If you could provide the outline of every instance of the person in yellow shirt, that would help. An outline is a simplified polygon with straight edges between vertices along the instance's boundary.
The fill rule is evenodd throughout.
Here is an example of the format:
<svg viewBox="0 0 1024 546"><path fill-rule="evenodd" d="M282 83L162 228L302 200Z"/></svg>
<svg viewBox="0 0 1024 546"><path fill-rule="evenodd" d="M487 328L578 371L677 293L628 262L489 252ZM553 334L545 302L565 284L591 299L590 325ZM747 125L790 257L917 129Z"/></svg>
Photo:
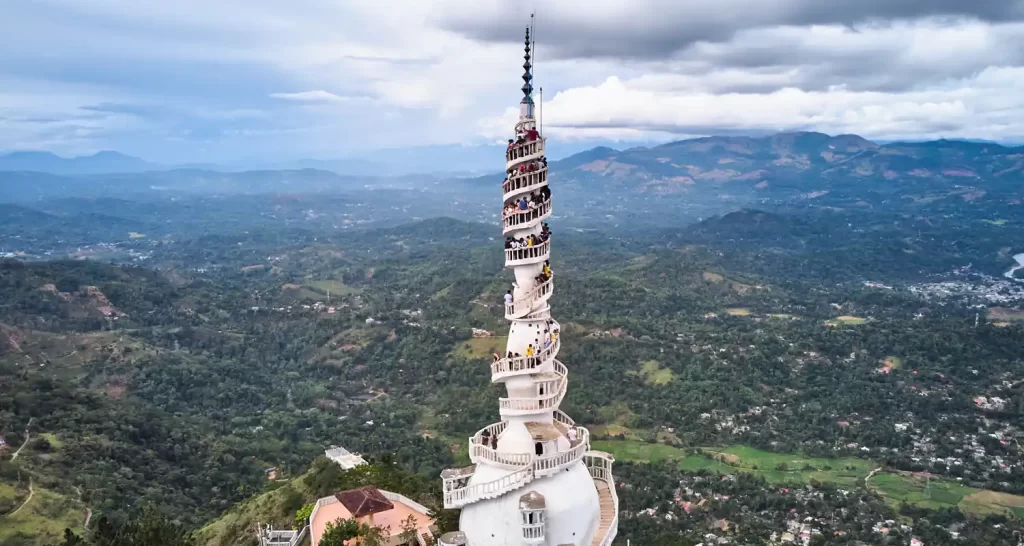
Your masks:
<svg viewBox="0 0 1024 546"><path fill-rule="evenodd" d="M535 352L535 350L532 344L529 344L526 350L526 357L530 357L534 356Z"/></svg>

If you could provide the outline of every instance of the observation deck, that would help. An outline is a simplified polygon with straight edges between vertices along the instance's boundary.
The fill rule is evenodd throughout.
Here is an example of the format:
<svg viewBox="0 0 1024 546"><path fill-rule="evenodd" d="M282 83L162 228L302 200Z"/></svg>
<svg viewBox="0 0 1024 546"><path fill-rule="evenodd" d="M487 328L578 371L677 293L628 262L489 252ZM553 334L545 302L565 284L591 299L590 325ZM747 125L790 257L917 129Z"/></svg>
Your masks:
<svg viewBox="0 0 1024 546"><path fill-rule="evenodd" d="M503 217L503 235L506 235L513 231L533 228L551 216L552 211L551 200L549 199L538 206L531 209L523 210L518 210Z"/></svg>
<svg viewBox="0 0 1024 546"><path fill-rule="evenodd" d="M506 151L506 172L509 172L521 164L540 159L544 157L544 147L545 138L541 137L534 140L529 140L515 144Z"/></svg>
<svg viewBox="0 0 1024 546"><path fill-rule="evenodd" d="M535 385L537 392L535 396L522 398L499 398L499 411L504 416L518 416L550 411L556 409L565 396L567 385L567 369L560 361L554 360L553 365L554 370L550 372L544 372L534 375Z"/></svg>
<svg viewBox="0 0 1024 546"><path fill-rule="evenodd" d="M542 262L548 260L550 256L550 238L539 245L522 247L515 249L505 249L505 263L506 267L512 267L522 265L529 265Z"/></svg>
<svg viewBox="0 0 1024 546"><path fill-rule="evenodd" d="M506 202L513 198L539 189L547 184L548 180L548 168L540 162L535 163L541 166L536 170L517 171L509 175L508 179L503 184L503 201Z"/></svg>
<svg viewBox="0 0 1024 546"><path fill-rule="evenodd" d="M559 335L548 347L543 349L533 356L508 357L497 360L491 364L491 379L492 383L500 382L511 377L538 373L544 371L551 371L553 368L552 364L560 348L561 339Z"/></svg>
<svg viewBox="0 0 1024 546"><path fill-rule="evenodd" d="M564 434L570 426L576 429L577 437L568 450L539 456L527 453L505 453L496 451L483 444L483 433L485 429L491 434L500 434L507 426L506 422L497 423L483 429L470 438L470 455L472 460L492 464L513 471L501 478L480 484L468 485L469 480L475 473L476 465L442 472L445 508L459 508L481 500L497 497L525 486L534 480L555 474L582 460L588 455L596 452L589 451L590 435L586 428L577 426L562 412L556 410L554 426ZM610 461L608 475L610 480Z"/></svg>

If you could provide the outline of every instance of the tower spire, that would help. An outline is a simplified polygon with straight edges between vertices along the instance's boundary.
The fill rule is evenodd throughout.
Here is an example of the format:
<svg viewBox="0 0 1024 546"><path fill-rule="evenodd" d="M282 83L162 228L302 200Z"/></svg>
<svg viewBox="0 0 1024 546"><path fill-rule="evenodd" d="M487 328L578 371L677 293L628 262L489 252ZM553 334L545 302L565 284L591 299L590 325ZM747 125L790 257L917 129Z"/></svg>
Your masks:
<svg viewBox="0 0 1024 546"><path fill-rule="evenodd" d="M523 98L521 101L522 111L528 119L533 117L533 108L534 102L532 96L533 89L532 84L533 79L531 57L531 30L529 26L526 29L524 43L524 72L522 76L524 83L521 89L523 93Z"/></svg>

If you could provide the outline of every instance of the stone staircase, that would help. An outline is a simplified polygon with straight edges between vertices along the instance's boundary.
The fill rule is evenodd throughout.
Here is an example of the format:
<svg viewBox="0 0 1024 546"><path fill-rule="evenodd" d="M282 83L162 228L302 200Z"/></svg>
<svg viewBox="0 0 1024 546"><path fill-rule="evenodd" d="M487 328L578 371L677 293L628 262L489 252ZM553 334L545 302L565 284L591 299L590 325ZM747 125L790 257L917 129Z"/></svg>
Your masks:
<svg viewBox="0 0 1024 546"><path fill-rule="evenodd" d="M612 524L616 522L616 507L609 484L603 480L595 479L594 482L597 489L599 498L600 514L599 527L593 538L592 546L599 546L606 544L605 539L609 531Z"/></svg>

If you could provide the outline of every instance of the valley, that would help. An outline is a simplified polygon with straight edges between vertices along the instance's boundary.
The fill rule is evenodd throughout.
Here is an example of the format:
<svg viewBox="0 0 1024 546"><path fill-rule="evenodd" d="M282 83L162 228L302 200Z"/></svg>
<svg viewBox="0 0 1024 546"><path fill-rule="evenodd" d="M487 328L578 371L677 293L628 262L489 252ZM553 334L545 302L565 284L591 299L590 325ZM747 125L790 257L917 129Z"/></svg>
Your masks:
<svg viewBox="0 0 1024 546"><path fill-rule="evenodd" d="M947 142L879 149L852 138L799 135L775 141L714 139L628 152L599 149L553 163L563 210L552 220L559 290L554 297L566 345L559 357L572 371L573 386L563 405L593 431L595 449L609 450L622 464L623 483L651 486L623 493L621 538L652 545L665 533L704 534L727 518L760 539L788 531L775 508L764 518L743 515L748 501L804 510L837 531L871 538L876 522L927 519L943 532L982 537L995 524L1022 530L1024 367L1022 359L1024 291L1007 273L1008 261L1020 255L1019 179L994 167L1016 151ZM316 461L331 444L392 462L421 503L437 508L440 470L467 460L466 438L495 415L488 363L503 346L501 300L507 283L492 202L500 179L439 182L429 196L400 186L374 194L323 175L262 175L260 191L207 197L186 173L160 173L173 195L123 191L135 178L80 181L96 198L35 194L7 205L0 225L0 404L0 433L11 453L0 455L0 543L25 546L58 544L66 527L83 534L86 521L131 522L148 510L193 531L209 546L246 543L253 510L266 522L290 526L296 510L346 480ZM692 515L674 500L678 489L733 498L710 500ZM924 164L969 164L972 190L962 192L965 176ZM898 156L903 169L878 170ZM869 166L886 182L862 175ZM304 481L328 473L315 488Z"/></svg>

